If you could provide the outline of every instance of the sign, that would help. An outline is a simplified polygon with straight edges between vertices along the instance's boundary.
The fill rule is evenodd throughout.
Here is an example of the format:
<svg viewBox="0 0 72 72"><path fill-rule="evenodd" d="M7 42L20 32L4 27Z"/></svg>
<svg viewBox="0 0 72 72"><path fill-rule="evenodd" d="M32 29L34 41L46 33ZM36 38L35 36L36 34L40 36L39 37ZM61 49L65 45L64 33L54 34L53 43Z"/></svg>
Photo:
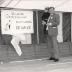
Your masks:
<svg viewBox="0 0 72 72"><path fill-rule="evenodd" d="M9 34L13 35L14 34L27 33L33 33L34 32L33 27L33 12L32 11L28 11L14 10L1 10L1 24L2 34Z"/></svg>

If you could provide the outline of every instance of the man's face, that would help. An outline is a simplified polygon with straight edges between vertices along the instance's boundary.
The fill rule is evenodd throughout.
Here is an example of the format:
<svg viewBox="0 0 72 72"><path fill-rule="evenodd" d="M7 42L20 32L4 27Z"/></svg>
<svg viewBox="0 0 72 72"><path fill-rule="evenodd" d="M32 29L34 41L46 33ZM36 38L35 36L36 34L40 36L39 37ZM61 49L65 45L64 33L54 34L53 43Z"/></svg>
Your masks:
<svg viewBox="0 0 72 72"><path fill-rule="evenodd" d="M49 11L50 13L54 13L54 8L50 8Z"/></svg>
<svg viewBox="0 0 72 72"><path fill-rule="evenodd" d="M48 12L47 8L46 10L45 8L45 12Z"/></svg>

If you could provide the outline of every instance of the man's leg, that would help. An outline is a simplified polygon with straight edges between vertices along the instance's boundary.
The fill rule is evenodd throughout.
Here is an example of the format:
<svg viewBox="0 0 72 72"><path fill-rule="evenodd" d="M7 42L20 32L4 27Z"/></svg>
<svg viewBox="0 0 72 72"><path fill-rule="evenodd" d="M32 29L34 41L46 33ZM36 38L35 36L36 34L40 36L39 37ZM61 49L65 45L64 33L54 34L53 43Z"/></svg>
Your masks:
<svg viewBox="0 0 72 72"><path fill-rule="evenodd" d="M49 58L53 58L54 57L53 48L53 44L52 37L48 35L48 46Z"/></svg>
<svg viewBox="0 0 72 72"><path fill-rule="evenodd" d="M53 51L55 59L59 59L59 51L57 38L58 37L54 36L52 37L53 43L53 50L55 51Z"/></svg>

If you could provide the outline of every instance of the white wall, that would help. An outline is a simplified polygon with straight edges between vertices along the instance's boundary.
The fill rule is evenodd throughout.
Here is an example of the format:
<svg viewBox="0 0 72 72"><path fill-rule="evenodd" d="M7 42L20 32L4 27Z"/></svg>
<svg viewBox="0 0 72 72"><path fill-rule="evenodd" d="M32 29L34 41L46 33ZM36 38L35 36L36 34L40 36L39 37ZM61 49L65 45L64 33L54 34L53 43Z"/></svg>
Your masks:
<svg viewBox="0 0 72 72"><path fill-rule="evenodd" d="M62 28L62 13L60 12L58 13L60 17L60 23L58 27L58 34L57 38L58 42L63 42L63 38L62 31L63 33Z"/></svg>

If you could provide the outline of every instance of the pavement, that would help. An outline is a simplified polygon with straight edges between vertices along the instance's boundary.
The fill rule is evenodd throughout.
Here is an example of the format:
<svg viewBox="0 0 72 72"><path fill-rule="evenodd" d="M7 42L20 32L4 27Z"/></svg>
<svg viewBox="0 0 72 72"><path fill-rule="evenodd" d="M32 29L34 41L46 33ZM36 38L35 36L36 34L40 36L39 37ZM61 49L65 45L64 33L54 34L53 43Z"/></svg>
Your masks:
<svg viewBox="0 0 72 72"><path fill-rule="evenodd" d="M46 58L40 59L31 60L19 61L13 61L8 63L4 63L0 64L0 72L72 72L72 57L64 57L60 58L60 61L59 62L55 62L47 60Z"/></svg>

